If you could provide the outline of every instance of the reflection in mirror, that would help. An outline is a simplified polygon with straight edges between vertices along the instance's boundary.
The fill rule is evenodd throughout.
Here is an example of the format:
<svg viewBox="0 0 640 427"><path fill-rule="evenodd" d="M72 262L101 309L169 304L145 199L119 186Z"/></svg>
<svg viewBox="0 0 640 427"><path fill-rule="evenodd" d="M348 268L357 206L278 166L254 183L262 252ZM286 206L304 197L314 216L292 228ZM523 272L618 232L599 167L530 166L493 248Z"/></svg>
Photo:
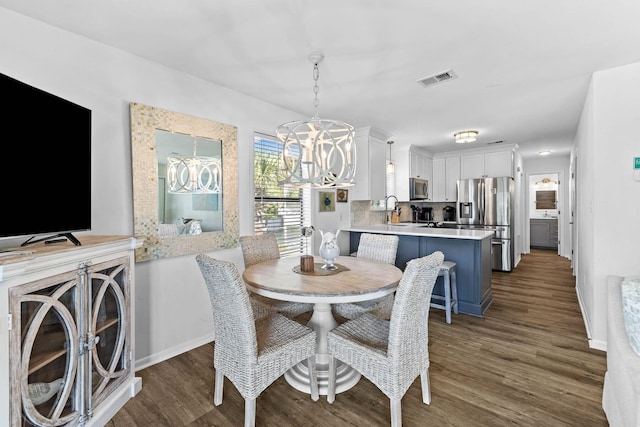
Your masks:
<svg viewBox="0 0 640 427"><path fill-rule="evenodd" d="M536 210L551 210L556 209L556 190L537 190L536 193Z"/></svg>
<svg viewBox="0 0 640 427"><path fill-rule="evenodd" d="M238 213L237 130L234 126L132 102L130 106L131 122L132 165L134 209L134 230L136 237L143 238L143 245L135 251L136 262L224 249L238 246L239 228ZM219 189L208 193L171 194L168 190L173 177L167 168L165 159L171 155L183 155L194 157L194 144L197 149L197 155L215 158L214 165L221 159L221 172L199 170L195 175L199 177L198 189L202 190L210 182L218 184ZM186 186L190 192L195 187Z"/></svg>
<svg viewBox="0 0 640 427"><path fill-rule="evenodd" d="M190 178L205 184L204 189L200 187L185 190L186 185L170 185L172 174L168 172L168 158L180 157L207 158L209 163L213 162L222 163L222 143L211 139L166 131L158 128L155 133L156 141L156 152L158 167L158 203L159 237L167 237L181 235L190 235L223 230L223 193L219 192L219 187L223 188L220 178L213 176L217 172L211 172L206 168L201 169L202 173L195 172L191 175L185 166L183 173L177 172L178 178L183 175L190 175L177 182L186 182ZM210 192L206 191L208 181L212 183ZM170 191L177 186L181 191ZM174 172L173 181L177 179Z"/></svg>

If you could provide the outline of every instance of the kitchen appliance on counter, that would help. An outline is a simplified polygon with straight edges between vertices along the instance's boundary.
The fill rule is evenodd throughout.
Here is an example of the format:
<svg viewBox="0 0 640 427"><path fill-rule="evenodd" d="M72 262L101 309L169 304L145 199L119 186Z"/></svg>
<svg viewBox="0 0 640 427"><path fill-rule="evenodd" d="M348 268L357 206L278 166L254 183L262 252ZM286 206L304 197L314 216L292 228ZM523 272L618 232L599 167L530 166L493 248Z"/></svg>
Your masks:
<svg viewBox="0 0 640 427"><path fill-rule="evenodd" d="M409 196L410 200L428 200L428 180L417 178L409 178Z"/></svg>
<svg viewBox="0 0 640 427"><path fill-rule="evenodd" d="M432 221L433 219L433 215L432 208L430 207L423 207L420 212L419 219L419 220L424 221Z"/></svg>
<svg viewBox="0 0 640 427"><path fill-rule="evenodd" d="M491 246L492 269L509 272L513 270L514 258L514 246L512 239L514 216L514 180L510 177L499 177L497 178L463 179L457 181L457 192L458 196L457 205L456 220L460 228L467 229L487 229L495 232Z"/></svg>
<svg viewBox="0 0 640 427"><path fill-rule="evenodd" d="M448 222L452 222L457 221L456 216L456 211L455 207L451 206L445 206L443 209L443 221Z"/></svg>

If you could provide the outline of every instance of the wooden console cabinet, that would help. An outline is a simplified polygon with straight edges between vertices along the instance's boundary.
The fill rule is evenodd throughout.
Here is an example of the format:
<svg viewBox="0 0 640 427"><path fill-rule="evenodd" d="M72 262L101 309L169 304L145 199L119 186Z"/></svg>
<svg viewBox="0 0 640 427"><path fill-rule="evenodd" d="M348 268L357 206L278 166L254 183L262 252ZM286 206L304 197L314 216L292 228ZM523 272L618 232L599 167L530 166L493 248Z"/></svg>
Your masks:
<svg viewBox="0 0 640 427"><path fill-rule="evenodd" d="M132 397L141 389L141 379L135 377L133 350L133 281L134 250L143 243L135 238L123 236L87 236L80 238L83 246L75 246L69 242L50 245L39 244L21 248L32 253L0 258L0 376L9 380L0 382L0 426L102 426Z"/></svg>

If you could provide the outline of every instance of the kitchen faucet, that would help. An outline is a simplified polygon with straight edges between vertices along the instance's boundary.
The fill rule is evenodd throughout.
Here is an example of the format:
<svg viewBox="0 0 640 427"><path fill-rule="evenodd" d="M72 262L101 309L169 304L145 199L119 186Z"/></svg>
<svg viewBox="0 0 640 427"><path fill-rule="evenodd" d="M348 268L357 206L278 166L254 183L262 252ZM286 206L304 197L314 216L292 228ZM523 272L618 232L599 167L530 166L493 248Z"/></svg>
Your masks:
<svg viewBox="0 0 640 427"><path fill-rule="evenodd" d="M386 221L389 222L390 220L388 212L388 199L393 198L395 199L394 209L391 211L394 212L399 216L400 215L399 202L396 196L394 195L390 195L385 197L384 203L385 207L385 213Z"/></svg>

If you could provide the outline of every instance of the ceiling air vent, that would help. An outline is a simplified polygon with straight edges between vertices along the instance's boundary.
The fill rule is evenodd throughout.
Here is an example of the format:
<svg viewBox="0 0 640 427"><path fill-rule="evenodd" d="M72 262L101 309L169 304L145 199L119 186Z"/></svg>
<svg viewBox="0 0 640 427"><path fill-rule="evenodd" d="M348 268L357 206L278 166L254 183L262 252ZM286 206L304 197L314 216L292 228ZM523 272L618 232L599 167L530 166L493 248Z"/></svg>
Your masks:
<svg viewBox="0 0 640 427"><path fill-rule="evenodd" d="M416 81L424 87L427 87L439 83L453 79L457 77L452 70L447 70L434 75L425 77Z"/></svg>

